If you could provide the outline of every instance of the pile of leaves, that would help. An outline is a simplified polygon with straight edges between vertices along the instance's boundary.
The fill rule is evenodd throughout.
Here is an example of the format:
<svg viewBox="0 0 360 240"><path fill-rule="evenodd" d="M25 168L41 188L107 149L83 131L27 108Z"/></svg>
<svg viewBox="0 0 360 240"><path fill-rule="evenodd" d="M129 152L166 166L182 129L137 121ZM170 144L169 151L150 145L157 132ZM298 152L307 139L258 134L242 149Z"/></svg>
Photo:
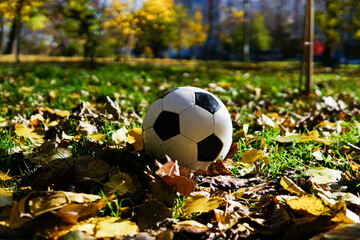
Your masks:
<svg viewBox="0 0 360 240"><path fill-rule="evenodd" d="M192 238L215 239L219 238L232 239L246 238L251 239L326 239L344 236L354 239L359 238L360 209L359 186L360 181L359 168L360 145L358 136L360 132L359 115L360 103L357 97L347 93L334 96L322 96L320 91L305 97L296 97L290 89L276 94L283 100L283 105L271 98L266 89L247 85L240 89L226 83L209 83L205 88L221 97L230 108L234 129L233 144L226 160L213 162L207 171L191 171L178 165L176 159L159 162L147 157L143 149L141 125L142 118L137 111L129 111L126 107L107 96L104 105L81 101L74 109L64 110L54 109L44 106L37 106L30 115L16 115L11 118L0 118L0 133L2 141L0 151L3 170L0 174L2 184L0 199L0 237L10 239L42 238L55 239L139 238L148 239L177 239ZM248 99L240 97L246 94Z"/></svg>

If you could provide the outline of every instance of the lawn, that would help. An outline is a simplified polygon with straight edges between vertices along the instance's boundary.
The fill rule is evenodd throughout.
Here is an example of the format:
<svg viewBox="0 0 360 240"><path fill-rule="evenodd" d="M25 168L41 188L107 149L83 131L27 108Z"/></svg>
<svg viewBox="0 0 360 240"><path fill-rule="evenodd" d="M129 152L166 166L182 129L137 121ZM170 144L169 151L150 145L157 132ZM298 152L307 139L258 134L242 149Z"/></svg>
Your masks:
<svg viewBox="0 0 360 240"><path fill-rule="evenodd" d="M306 96L299 88L299 64L295 62L278 62L252 63L161 60L133 60L126 62L103 62L95 69L86 69L76 62L67 63L61 62L24 63L20 64L3 63L0 69L0 154L2 189L1 202L1 228L8 237L21 238L25 236L52 238L87 233L96 238L141 234L160 239L179 238L235 238L264 239L272 238L295 239L309 238L324 232L334 236L340 233L358 237L358 233L351 232L357 225L343 225L360 223L359 173L360 93L359 68L344 66L337 70L315 67L314 92ZM190 177L175 175L147 156L142 149L141 132L142 121L149 106L161 93L176 87L189 85L199 87L212 92L224 102L230 112L233 124L233 145L227 159L214 165L207 171L193 172Z"/></svg>

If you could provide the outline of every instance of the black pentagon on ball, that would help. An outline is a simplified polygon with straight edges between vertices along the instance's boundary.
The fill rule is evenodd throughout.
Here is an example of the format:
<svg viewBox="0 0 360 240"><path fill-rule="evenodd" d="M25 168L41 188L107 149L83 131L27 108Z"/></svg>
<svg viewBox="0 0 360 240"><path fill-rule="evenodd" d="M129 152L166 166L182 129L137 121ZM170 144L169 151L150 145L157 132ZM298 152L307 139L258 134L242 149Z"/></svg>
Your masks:
<svg viewBox="0 0 360 240"><path fill-rule="evenodd" d="M153 126L154 130L159 137L164 141L173 137L179 134L180 134L180 132L179 115L175 113L166 111L164 111L160 113L160 114L157 118Z"/></svg>
<svg viewBox="0 0 360 240"><path fill-rule="evenodd" d="M223 145L222 141L214 134L212 134L201 141L197 143L198 155L198 157L197 157L199 161L214 161L222 149Z"/></svg>
<svg viewBox="0 0 360 240"><path fill-rule="evenodd" d="M195 95L195 104L205 109L211 113L213 114L218 110L220 109L220 105L216 99L211 95L207 93L203 92L196 92Z"/></svg>

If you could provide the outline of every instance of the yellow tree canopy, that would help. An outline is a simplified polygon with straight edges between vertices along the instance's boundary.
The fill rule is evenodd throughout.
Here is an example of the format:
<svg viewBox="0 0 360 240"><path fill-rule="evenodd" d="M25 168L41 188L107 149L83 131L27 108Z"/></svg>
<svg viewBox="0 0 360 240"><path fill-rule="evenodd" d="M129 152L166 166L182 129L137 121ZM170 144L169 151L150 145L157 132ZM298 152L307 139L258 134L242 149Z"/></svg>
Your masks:
<svg viewBox="0 0 360 240"><path fill-rule="evenodd" d="M7 1L0 1L0 14L6 19L12 19L16 17L20 17L22 22L27 23L33 30L45 27L48 20L43 14L39 13L38 9L47 1L45 0L35 0L37 1L29 0L9 0Z"/></svg>

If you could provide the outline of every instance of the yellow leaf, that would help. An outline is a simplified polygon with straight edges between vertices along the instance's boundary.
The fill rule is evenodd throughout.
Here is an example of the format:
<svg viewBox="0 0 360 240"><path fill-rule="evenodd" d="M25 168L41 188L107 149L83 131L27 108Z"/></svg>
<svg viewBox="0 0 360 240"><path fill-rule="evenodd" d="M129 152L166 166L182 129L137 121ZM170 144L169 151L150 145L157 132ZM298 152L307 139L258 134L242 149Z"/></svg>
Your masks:
<svg viewBox="0 0 360 240"><path fill-rule="evenodd" d="M306 192L296 185L292 180L285 176L283 176L280 181L280 183L283 188L291 193L295 193L301 195L305 194Z"/></svg>
<svg viewBox="0 0 360 240"><path fill-rule="evenodd" d="M227 230L236 224L241 216L238 212L234 211L226 211L218 209L214 209L216 220L218 222L218 226L221 231L225 231Z"/></svg>
<svg viewBox="0 0 360 240"><path fill-rule="evenodd" d="M34 89L34 87L29 87L23 86L19 88L19 91L22 92L28 93L32 93Z"/></svg>
<svg viewBox="0 0 360 240"><path fill-rule="evenodd" d="M95 226L96 232L95 237L98 238L113 238L118 237L124 235L133 235L139 232L139 229L135 222L131 222L131 221L127 219L123 219L116 217L110 217L108 218L104 218L97 222L96 227Z"/></svg>
<svg viewBox="0 0 360 240"><path fill-rule="evenodd" d="M142 132L142 128L134 128L130 130L129 131L129 135L128 140L130 144L132 144L135 149L135 151L139 151L143 150L144 146L143 145Z"/></svg>
<svg viewBox="0 0 360 240"><path fill-rule="evenodd" d="M275 138L275 141L282 143L288 143L293 142L300 139L300 138L299 134L290 134L292 135L283 136L279 136Z"/></svg>
<svg viewBox="0 0 360 240"><path fill-rule="evenodd" d="M244 153L243 154L241 160L242 162L247 163L252 163L252 164L259 160L266 158L265 154L261 151L256 149L251 149L253 150L249 150Z"/></svg>
<svg viewBox="0 0 360 240"><path fill-rule="evenodd" d="M34 128L20 127L15 129L15 132L18 136L27 138L36 139L40 139L44 138L44 131L42 129Z"/></svg>
<svg viewBox="0 0 360 240"><path fill-rule="evenodd" d="M305 142L314 141L318 138L319 138L319 132L316 130L312 130L314 131L310 131L309 133L301 135L301 139L297 142L301 142L301 143Z"/></svg>
<svg viewBox="0 0 360 240"><path fill-rule="evenodd" d="M194 196L193 196L186 199L183 210L184 210L184 214L188 215L194 212L208 212L219 207L222 204L223 200L219 197L217 197L209 198L199 194Z"/></svg>
<svg viewBox="0 0 360 240"><path fill-rule="evenodd" d="M346 202L339 202L332 204L321 198L319 198L314 195L308 195L304 195L296 199L288 200L286 202L288 206L297 212L301 214L309 214L315 216L328 216L332 217L332 222L345 223L353 223L354 221L350 219L347 215Z"/></svg>
<svg viewBox="0 0 360 240"><path fill-rule="evenodd" d="M6 173L6 175L4 172L0 171L0 180L3 181L11 180L13 178L11 177Z"/></svg>
<svg viewBox="0 0 360 240"><path fill-rule="evenodd" d="M106 137L107 135L105 134L95 133L88 136L88 137L96 141L101 141L107 138Z"/></svg>

